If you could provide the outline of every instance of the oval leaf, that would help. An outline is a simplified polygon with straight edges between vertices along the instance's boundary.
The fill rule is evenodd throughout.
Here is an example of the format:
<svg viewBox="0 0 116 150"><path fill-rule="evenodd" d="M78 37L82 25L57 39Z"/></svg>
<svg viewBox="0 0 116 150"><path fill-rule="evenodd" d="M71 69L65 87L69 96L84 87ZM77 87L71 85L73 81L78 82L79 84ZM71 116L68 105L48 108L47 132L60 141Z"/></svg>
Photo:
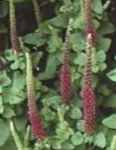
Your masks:
<svg viewBox="0 0 116 150"><path fill-rule="evenodd" d="M102 123L107 127L112 129L116 129L116 114L114 114L104 119Z"/></svg>

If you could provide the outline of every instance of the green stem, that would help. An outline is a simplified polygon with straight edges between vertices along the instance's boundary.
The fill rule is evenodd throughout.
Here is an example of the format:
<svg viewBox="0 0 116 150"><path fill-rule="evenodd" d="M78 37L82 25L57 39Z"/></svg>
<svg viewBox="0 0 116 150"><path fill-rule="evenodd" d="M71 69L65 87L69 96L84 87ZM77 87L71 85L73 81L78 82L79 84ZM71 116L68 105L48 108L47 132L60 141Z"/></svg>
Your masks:
<svg viewBox="0 0 116 150"><path fill-rule="evenodd" d="M26 133L24 139L24 147L28 147L29 143L30 131L30 126L28 126L26 130Z"/></svg>
<svg viewBox="0 0 116 150"><path fill-rule="evenodd" d="M81 9L80 13L84 20L84 0L80 0L80 5Z"/></svg>
<svg viewBox="0 0 116 150"><path fill-rule="evenodd" d="M64 120L64 115L61 111L59 107L58 106L57 112L59 119L60 122L62 123Z"/></svg>
<svg viewBox="0 0 116 150"><path fill-rule="evenodd" d="M13 121L8 122L10 123L10 130L15 143L17 148L17 150L24 150L23 144L22 143L19 137L19 136L16 131Z"/></svg>
<svg viewBox="0 0 116 150"><path fill-rule="evenodd" d="M116 135L114 136L113 137L111 144L110 150L116 150Z"/></svg>
<svg viewBox="0 0 116 150"><path fill-rule="evenodd" d="M41 20L40 12L40 8L38 4L37 0L32 0L34 11L36 19L36 21L38 26L38 28Z"/></svg>
<svg viewBox="0 0 116 150"><path fill-rule="evenodd" d="M109 6L111 2L111 0L107 0L103 6L103 10L105 11Z"/></svg>

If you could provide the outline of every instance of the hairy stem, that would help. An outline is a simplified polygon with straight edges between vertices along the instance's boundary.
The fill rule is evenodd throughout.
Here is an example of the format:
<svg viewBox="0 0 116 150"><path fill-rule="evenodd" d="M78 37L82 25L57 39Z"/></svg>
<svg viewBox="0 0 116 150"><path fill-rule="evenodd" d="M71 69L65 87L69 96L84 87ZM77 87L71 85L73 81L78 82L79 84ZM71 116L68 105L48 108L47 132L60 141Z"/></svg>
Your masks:
<svg viewBox="0 0 116 150"><path fill-rule="evenodd" d="M16 20L15 11L14 0L9 0L9 10L10 24L10 37L12 49L14 52L14 53L18 53L20 48L19 47L19 43L17 34L16 25Z"/></svg>

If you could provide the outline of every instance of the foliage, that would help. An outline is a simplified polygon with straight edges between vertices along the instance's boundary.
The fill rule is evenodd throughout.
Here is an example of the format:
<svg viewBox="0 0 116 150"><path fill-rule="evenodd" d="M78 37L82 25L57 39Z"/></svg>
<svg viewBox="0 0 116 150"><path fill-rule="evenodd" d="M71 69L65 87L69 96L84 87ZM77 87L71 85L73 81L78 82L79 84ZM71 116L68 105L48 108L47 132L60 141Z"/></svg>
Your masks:
<svg viewBox="0 0 116 150"><path fill-rule="evenodd" d="M104 5L101 0L93 0L93 7L94 24L97 30L97 36L96 47L92 56L92 69L94 81L94 85L96 96L98 112L97 117L97 129L95 134L89 136L84 132L83 123L84 123L83 116L82 102L80 96L80 91L82 84L82 78L85 62L85 42L83 5L81 0L49 0L46 7L40 2L41 10L44 6L47 9L51 4L53 7L54 15L47 17L42 14L43 18L38 27L30 33L27 33L21 37L22 43L22 51L16 56L9 47L11 46L6 46L0 57L0 63L2 63L3 67L0 71L0 145L0 150L16 150L16 147L13 139L10 130L9 121L12 120L15 125L14 131L21 141L24 150L85 150L90 147L94 150L101 150L99 149L109 150L113 139L113 145L116 145L113 138L116 134L116 96L115 92L116 72L115 66L116 62L114 56L109 65L107 60L109 57L109 50L112 41L110 37L115 30L114 26L111 23L108 16L108 12L104 9ZM40 142L36 141L30 130L28 118L26 113L27 109L26 82L26 66L25 53L28 49L32 57L34 77L35 89L37 104L39 110L43 118L46 130L49 136L44 140ZM60 94L59 93L59 85L58 81L59 75L59 68L63 61L63 52L62 50L64 38L64 33L67 28L69 18L72 18L71 33L69 41L70 58L71 62L71 68L73 87L73 92L74 94L70 105L66 105L62 103ZM8 12L8 1L2 1L0 3L0 18L7 18ZM31 0L15 0L15 6L26 4L32 5ZM3 21L0 26L0 34L7 31ZM7 38L5 43L8 43ZM4 29L1 29L2 25Z"/></svg>

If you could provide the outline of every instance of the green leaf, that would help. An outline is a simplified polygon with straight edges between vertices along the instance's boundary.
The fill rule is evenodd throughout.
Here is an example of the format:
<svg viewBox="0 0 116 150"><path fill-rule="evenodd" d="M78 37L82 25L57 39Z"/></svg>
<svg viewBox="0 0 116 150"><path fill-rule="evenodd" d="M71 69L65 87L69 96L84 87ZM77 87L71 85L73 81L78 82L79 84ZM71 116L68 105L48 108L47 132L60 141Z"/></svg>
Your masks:
<svg viewBox="0 0 116 150"><path fill-rule="evenodd" d="M49 121L55 120L56 116L54 112L52 111L50 111L52 110L47 107L44 107L41 112L44 118L44 120Z"/></svg>
<svg viewBox="0 0 116 150"><path fill-rule="evenodd" d="M82 136L84 136L84 143L92 145L90 144L94 144L93 143L94 138L93 135L87 135L86 133Z"/></svg>
<svg viewBox="0 0 116 150"><path fill-rule="evenodd" d="M111 80L115 82L116 82L116 69L113 69L113 70L108 73L107 72L107 77Z"/></svg>
<svg viewBox="0 0 116 150"><path fill-rule="evenodd" d="M105 63L100 63L99 65L99 69L100 71L104 71L107 67L107 64Z"/></svg>
<svg viewBox="0 0 116 150"><path fill-rule="evenodd" d="M116 129L116 114L112 114L112 115L106 118L102 121L103 125L104 125L109 128L112 129Z"/></svg>
<svg viewBox="0 0 116 150"><path fill-rule="evenodd" d="M80 30L84 29L85 25L84 27L85 23L84 25L84 19L82 15L80 13L78 17L77 15L77 17L74 21L73 26L73 28L78 29L82 29Z"/></svg>
<svg viewBox="0 0 116 150"><path fill-rule="evenodd" d="M57 128L56 129L57 138L63 142L64 142L69 139L69 138L73 133L73 131L71 127L70 129L68 122L64 121L60 123L59 123Z"/></svg>
<svg viewBox="0 0 116 150"><path fill-rule="evenodd" d="M97 61L100 63L104 62L106 59L106 55L104 51L102 50L101 50L97 52L96 57Z"/></svg>
<svg viewBox="0 0 116 150"><path fill-rule="evenodd" d="M61 50L62 44L62 40L58 34L57 30L55 30L55 29L51 27L51 31L52 33L48 41L48 51L51 53L56 52L58 49L58 52L60 48Z"/></svg>
<svg viewBox="0 0 116 150"><path fill-rule="evenodd" d="M2 86L3 87L7 86L11 84L11 80L10 79L5 71L4 71L0 73L0 83Z"/></svg>
<svg viewBox="0 0 116 150"><path fill-rule="evenodd" d="M30 33L24 36L24 41L26 44L35 45L38 47L39 47L45 44L46 40L46 38L39 33Z"/></svg>
<svg viewBox="0 0 116 150"><path fill-rule="evenodd" d="M102 1L100 0L93 0L93 9L95 12L96 13L100 15L102 15L103 11Z"/></svg>
<svg viewBox="0 0 116 150"><path fill-rule="evenodd" d="M99 41L98 39L97 48L95 49L101 50L107 52L111 44L111 39L108 38L98 37Z"/></svg>
<svg viewBox="0 0 116 150"><path fill-rule="evenodd" d="M13 70L21 69L22 71L25 67L25 57L24 53L20 53L19 55L15 55L11 49L9 51L9 49L5 51L5 58L10 62L11 62L10 68Z"/></svg>
<svg viewBox="0 0 116 150"><path fill-rule="evenodd" d="M4 112L3 116L8 119L13 117L17 114L15 114L15 110L14 110L10 107L9 106L5 106Z"/></svg>
<svg viewBox="0 0 116 150"><path fill-rule="evenodd" d="M6 89L6 92L4 96L4 101L5 103L14 104L18 104L24 101L25 97L26 99L25 92L23 91L19 91L18 89L10 88L11 89Z"/></svg>
<svg viewBox="0 0 116 150"><path fill-rule="evenodd" d="M70 113L70 117L73 119L77 119L76 120L81 118L82 114L80 109L78 107L74 107L74 109L73 107Z"/></svg>
<svg viewBox="0 0 116 150"><path fill-rule="evenodd" d="M93 19L93 23L96 29L98 29L100 27L100 23L97 19Z"/></svg>
<svg viewBox="0 0 116 150"><path fill-rule="evenodd" d="M17 131L22 132L20 131L24 132L25 130L26 125L26 121L24 117L22 116L23 117L18 117L14 119L14 122L16 126Z"/></svg>
<svg viewBox="0 0 116 150"><path fill-rule="evenodd" d="M107 34L108 34L112 33L116 30L114 25L107 20L103 22L100 27L99 32L104 35Z"/></svg>
<svg viewBox="0 0 116 150"><path fill-rule="evenodd" d="M9 136L9 132L10 134L9 129L7 125L7 122L6 122L1 119L0 120L0 146L4 145L7 140Z"/></svg>
<svg viewBox="0 0 116 150"><path fill-rule="evenodd" d="M17 149L15 143L14 145L14 140L13 142L12 138L9 138L6 142L5 144L0 147L1 150L9 150L7 149L12 150L16 150Z"/></svg>
<svg viewBox="0 0 116 150"><path fill-rule="evenodd" d="M72 144L76 146L81 145L83 142L83 135L79 132L75 133L71 138Z"/></svg>
<svg viewBox="0 0 116 150"><path fill-rule="evenodd" d="M50 106L55 109L57 109L58 105L59 107L60 101L60 96L52 96L54 95L45 97L44 98L42 101L44 105L50 107Z"/></svg>
<svg viewBox="0 0 116 150"><path fill-rule="evenodd" d="M26 82L25 75L21 73L18 71L16 72L15 72L13 76L12 87L17 88L19 90L19 91L24 89L26 84ZM17 87L17 86L18 86L19 87Z"/></svg>
<svg viewBox="0 0 116 150"><path fill-rule="evenodd" d="M73 60L74 62L74 64L82 66L84 66L86 58L85 52L84 54L83 52L81 53Z"/></svg>
<svg viewBox="0 0 116 150"><path fill-rule="evenodd" d="M104 133L101 132L99 133L95 136L94 143L94 145L98 147L103 148L106 146L106 139Z"/></svg>
<svg viewBox="0 0 116 150"><path fill-rule="evenodd" d="M62 14L58 15L57 17L55 17L49 21L50 24L56 27L65 28L67 27L68 21L68 15Z"/></svg>
<svg viewBox="0 0 116 150"><path fill-rule="evenodd" d="M52 148L55 150L61 150L62 147L61 142L60 140L56 139L52 141Z"/></svg>
<svg viewBox="0 0 116 150"><path fill-rule="evenodd" d="M77 129L83 132L84 130L84 120L79 120L77 123Z"/></svg>
<svg viewBox="0 0 116 150"><path fill-rule="evenodd" d="M62 145L62 149L65 150L73 150L74 149L74 145L68 141L68 142L63 143Z"/></svg>
<svg viewBox="0 0 116 150"><path fill-rule="evenodd" d="M18 71L14 73L13 78L12 84L6 88L3 89L3 93L5 93L3 96L5 104L6 103L13 104L17 104L23 102L26 97L26 93L24 91L26 82L25 84L25 76Z"/></svg>
<svg viewBox="0 0 116 150"><path fill-rule="evenodd" d="M82 33L78 32L79 33L75 33L71 34L70 38L70 42L74 51L83 50L85 49L85 44L84 35L83 37Z"/></svg>
<svg viewBox="0 0 116 150"><path fill-rule="evenodd" d="M39 79L42 80L47 80L53 78L55 76L57 67L59 64L59 62L56 56L54 55L49 55L47 62L47 66L46 67L45 72L39 74Z"/></svg>

